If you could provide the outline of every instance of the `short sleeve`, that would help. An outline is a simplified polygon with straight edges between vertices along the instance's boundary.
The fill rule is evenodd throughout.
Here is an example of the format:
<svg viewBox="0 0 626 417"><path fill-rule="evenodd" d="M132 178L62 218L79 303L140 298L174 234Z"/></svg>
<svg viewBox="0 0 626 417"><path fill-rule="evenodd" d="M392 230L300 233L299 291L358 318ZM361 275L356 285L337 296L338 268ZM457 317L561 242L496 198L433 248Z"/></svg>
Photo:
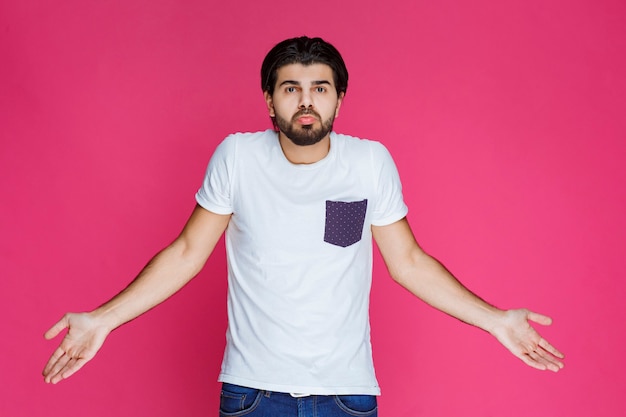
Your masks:
<svg viewBox="0 0 626 417"><path fill-rule="evenodd" d="M408 212L408 208L405 203L403 198L401 181L395 164L388 150L381 144L377 142L372 142L371 151L373 160L376 189L376 198L373 213L372 224L376 226L383 226L391 224L405 217Z"/></svg>
<svg viewBox="0 0 626 417"><path fill-rule="evenodd" d="M235 159L235 142L234 137L229 136L217 147L210 160L208 165L202 185L196 194L196 200L199 205L212 212L219 214L230 214L233 212L231 186L232 182L233 166Z"/></svg>

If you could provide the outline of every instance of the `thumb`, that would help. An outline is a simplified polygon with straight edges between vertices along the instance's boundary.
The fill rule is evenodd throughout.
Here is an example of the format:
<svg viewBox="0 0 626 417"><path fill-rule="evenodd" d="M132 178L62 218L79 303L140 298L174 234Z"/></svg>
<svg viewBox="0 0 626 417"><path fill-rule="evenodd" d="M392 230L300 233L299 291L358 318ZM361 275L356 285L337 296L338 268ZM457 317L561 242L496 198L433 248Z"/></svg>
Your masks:
<svg viewBox="0 0 626 417"><path fill-rule="evenodd" d="M45 332L44 337L45 339L49 340L57 336L60 332L69 327L69 317L67 313L66 315L49 329Z"/></svg>
<svg viewBox="0 0 626 417"><path fill-rule="evenodd" d="M552 324L552 319L548 316L537 313L530 311L529 311L528 315L528 319L539 324L547 326Z"/></svg>

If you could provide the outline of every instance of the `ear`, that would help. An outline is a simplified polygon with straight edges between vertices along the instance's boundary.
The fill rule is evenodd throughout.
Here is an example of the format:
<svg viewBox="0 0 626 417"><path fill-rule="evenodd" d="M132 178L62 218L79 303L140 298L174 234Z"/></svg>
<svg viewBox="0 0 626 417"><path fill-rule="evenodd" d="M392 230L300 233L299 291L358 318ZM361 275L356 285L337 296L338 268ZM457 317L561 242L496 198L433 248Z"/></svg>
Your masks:
<svg viewBox="0 0 626 417"><path fill-rule="evenodd" d="M342 104L345 93L343 92L341 92L338 97L337 102L336 110L335 111L335 118L338 117L340 108Z"/></svg>
<svg viewBox="0 0 626 417"><path fill-rule="evenodd" d="M272 98L271 94L267 91L264 91L264 96L269 113L270 117L275 117L274 107Z"/></svg>

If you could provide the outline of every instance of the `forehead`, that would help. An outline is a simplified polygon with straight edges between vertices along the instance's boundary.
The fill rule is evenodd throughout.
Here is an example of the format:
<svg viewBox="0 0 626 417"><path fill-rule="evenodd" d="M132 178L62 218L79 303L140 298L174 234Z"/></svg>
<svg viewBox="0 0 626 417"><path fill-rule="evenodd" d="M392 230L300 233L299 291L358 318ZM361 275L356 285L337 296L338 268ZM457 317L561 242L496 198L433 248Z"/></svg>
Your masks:
<svg viewBox="0 0 626 417"><path fill-rule="evenodd" d="M277 85L279 85L285 81L296 81L302 84L314 81L326 81L334 86L334 82L333 71L331 67L325 64L320 63L316 63L308 65L305 65L298 63L290 64L280 67L277 71Z"/></svg>

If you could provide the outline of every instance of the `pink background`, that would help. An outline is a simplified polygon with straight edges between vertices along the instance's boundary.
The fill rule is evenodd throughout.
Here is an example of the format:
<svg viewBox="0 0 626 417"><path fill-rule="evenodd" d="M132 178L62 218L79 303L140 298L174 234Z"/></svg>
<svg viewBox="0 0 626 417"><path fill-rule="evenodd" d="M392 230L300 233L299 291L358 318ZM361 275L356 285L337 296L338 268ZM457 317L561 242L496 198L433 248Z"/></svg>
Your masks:
<svg viewBox="0 0 626 417"><path fill-rule="evenodd" d="M430 309L393 283L377 257L371 310L376 367L383 394L380 400L381 416L626 416L624 293L626 117L626 2L616 1L396 1L241 2L177 1L73 1L3 1L0 5L0 322L0 416L217 416L219 386L216 380L224 344L225 318L225 262L222 244L195 281L159 308L113 333L96 359L73 378L54 387L44 384L39 372L59 341L45 342L41 334L65 312L94 308L125 286L152 255L175 237L194 205L194 196L213 148L227 133L269 128L258 77L262 57L278 40L303 34L323 36L342 51L352 77L336 130L383 141L394 155L402 177L412 225L419 241L480 295L501 307L528 307L552 315L556 323L542 333L567 354L567 367L557 375L528 369L488 335Z"/></svg>

